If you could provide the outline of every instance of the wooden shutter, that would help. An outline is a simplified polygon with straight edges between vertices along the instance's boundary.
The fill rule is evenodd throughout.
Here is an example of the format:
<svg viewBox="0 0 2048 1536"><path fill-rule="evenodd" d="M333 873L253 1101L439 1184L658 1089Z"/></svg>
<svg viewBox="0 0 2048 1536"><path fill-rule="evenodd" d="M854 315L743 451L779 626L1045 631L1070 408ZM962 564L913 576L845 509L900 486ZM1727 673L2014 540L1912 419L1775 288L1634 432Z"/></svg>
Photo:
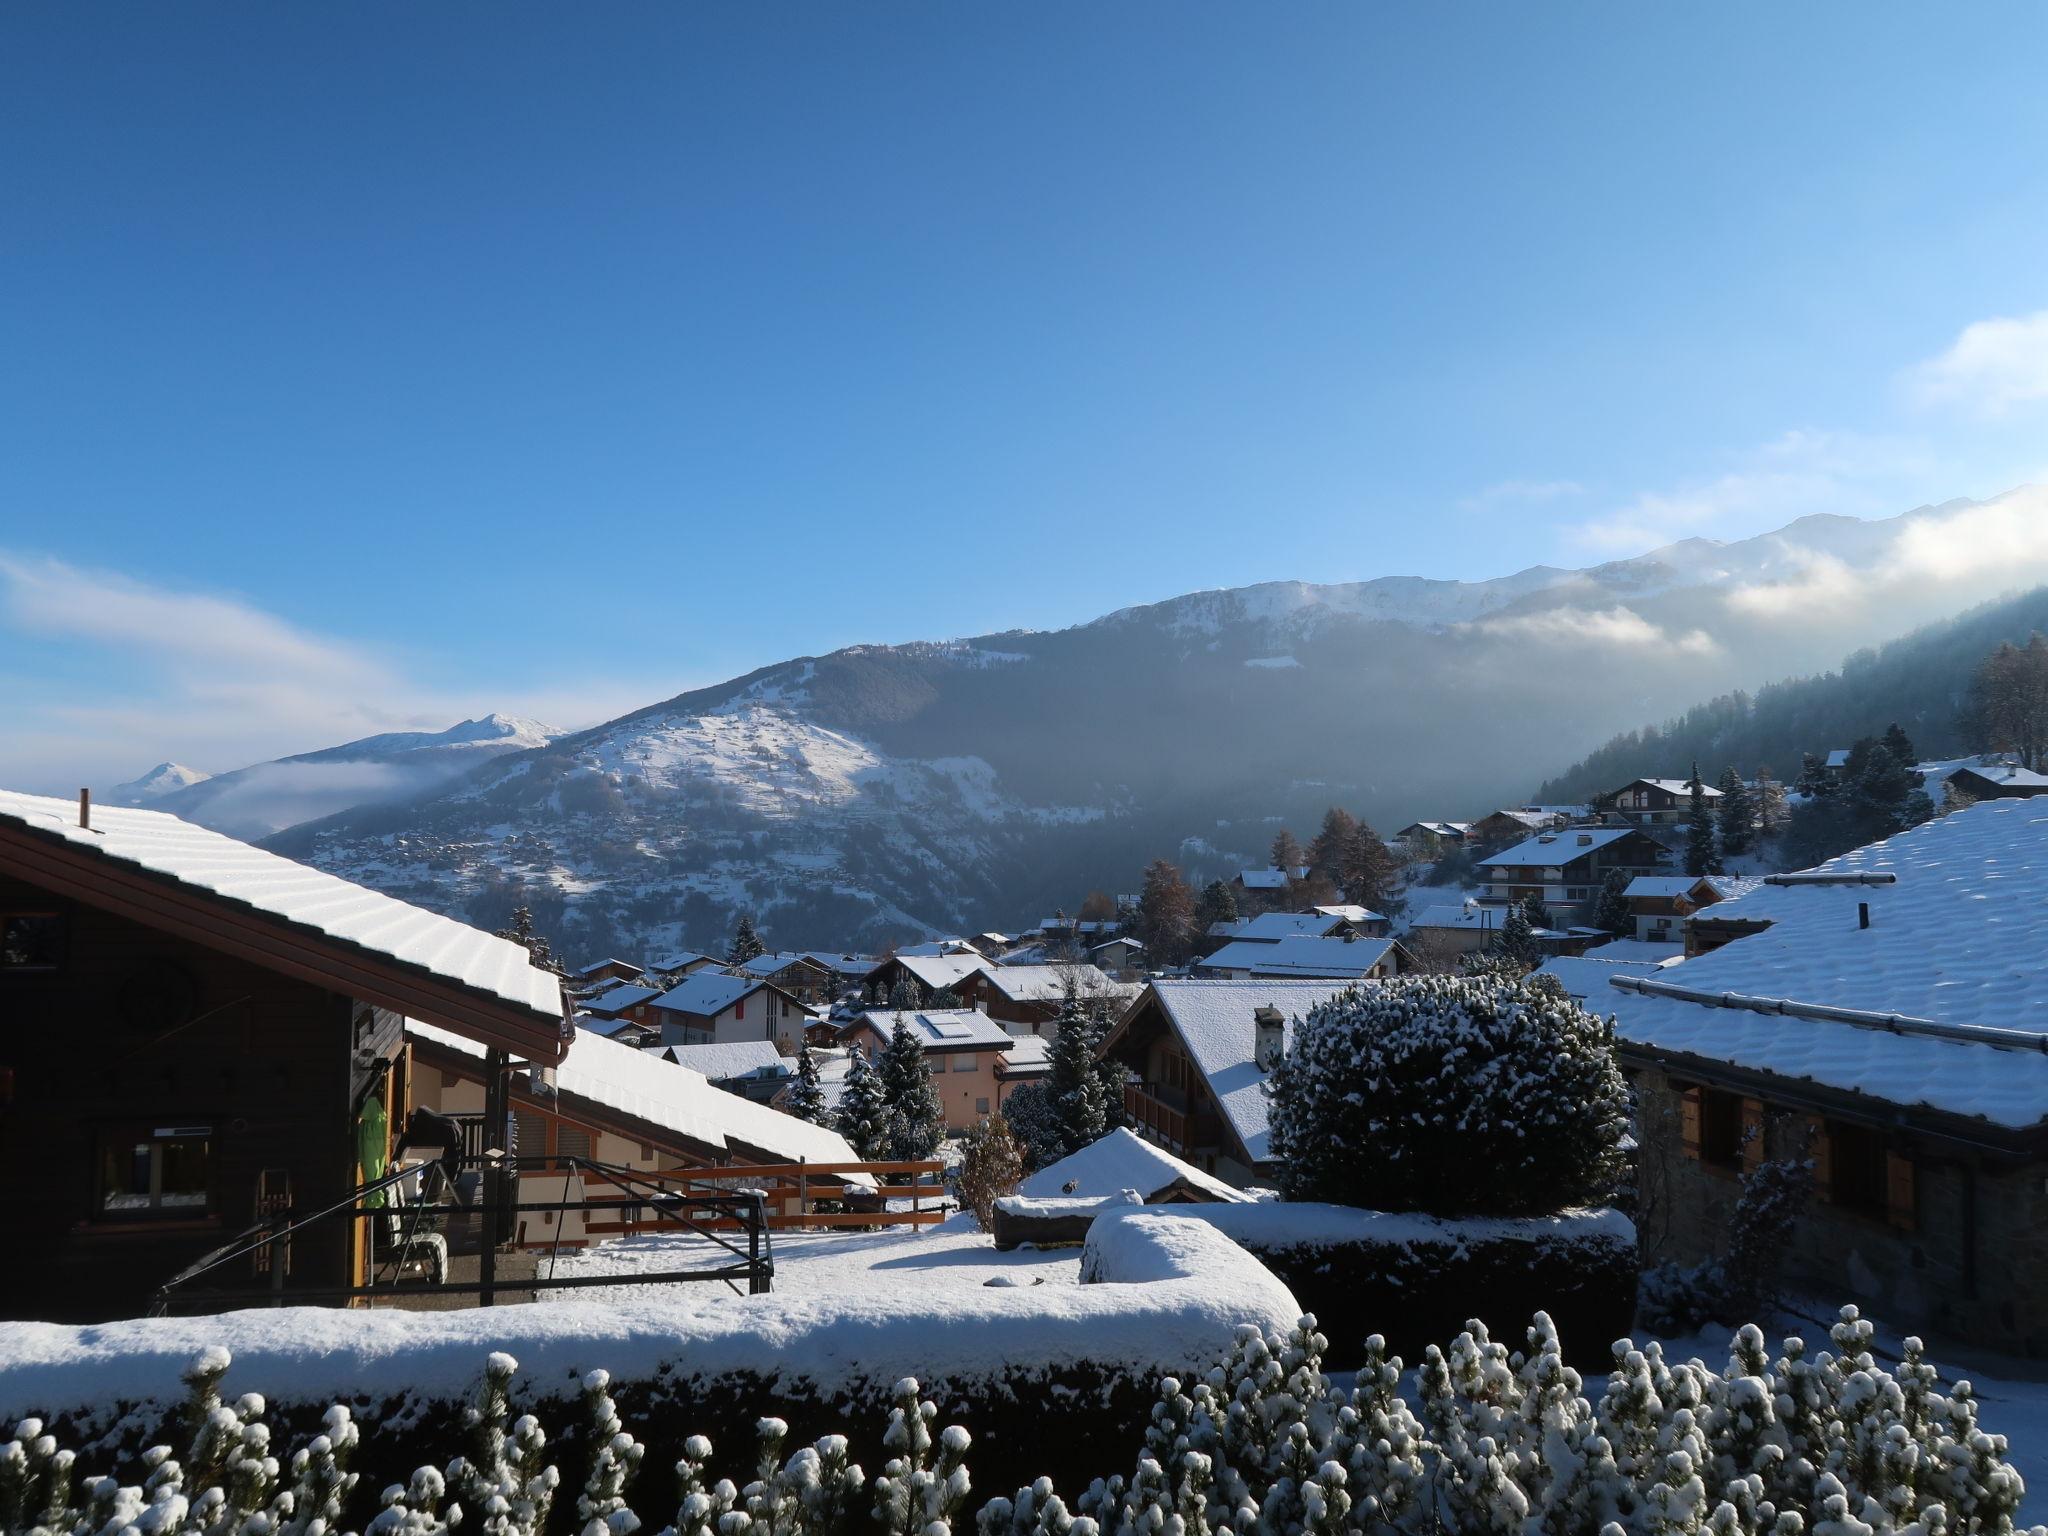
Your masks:
<svg viewBox="0 0 2048 1536"><path fill-rule="evenodd" d="M1815 1197L1823 1202L1832 1200L1832 1138L1827 1122L1817 1117L1809 1117L1807 1124L1808 1137L1807 1148L1812 1164L1812 1178Z"/></svg>
<svg viewBox="0 0 2048 1536"><path fill-rule="evenodd" d="M1741 1162L1745 1172L1753 1172L1765 1160L1763 1103L1755 1099L1745 1098L1741 1102Z"/></svg>
<svg viewBox="0 0 2048 1536"><path fill-rule="evenodd" d="M1684 1089L1681 1099L1681 1136L1684 1155L1694 1161L1699 1161L1701 1153L1702 1090L1696 1087Z"/></svg>
<svg viewBox="0 0 2048 1536"><path fill-rule="evenodd" d="M592 1135L586 1128L559 1122L556 1127L556 1154L563 1156L574 1156L589 1160L592 1155Z"/></svg>
<svg viewBox="0 0 2048 1536"><path fill-rule="evenodd" d="M1893 1227L1911 1231L1916 1225L1916 1201L1915 1168L1910 1156L1888 1150L1886 1156L1887 1219Z"/></svg>

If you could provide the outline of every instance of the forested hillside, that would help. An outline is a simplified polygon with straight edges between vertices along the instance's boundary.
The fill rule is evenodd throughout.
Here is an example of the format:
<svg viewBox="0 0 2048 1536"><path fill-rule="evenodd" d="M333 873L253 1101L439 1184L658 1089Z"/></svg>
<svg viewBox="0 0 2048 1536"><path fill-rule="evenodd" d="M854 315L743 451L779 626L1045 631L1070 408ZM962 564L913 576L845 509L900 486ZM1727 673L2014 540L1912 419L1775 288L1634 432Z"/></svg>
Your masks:
<svg viewBox="0 0 2048 1536"><path fill-rule="evenodd" d="M1876 649L1858 650L1837 671L1766 685L1753 695L1740 691L1715 697L1674 719L1614 738L1537 791L1541 803L1577 802L1639 776L1681 774L1696 760L1709 777L1731 763L1750 776L1761 766L1783 782L1797 777L1804 752L1820 752L1882 733L1894 721L1904 727L1924 759L1956 756L1975 747L1966 718L1972 675L1999 641L2022 643L2036 630L2048 632L2048 587L2041 587L1921 629Z"/></svg>

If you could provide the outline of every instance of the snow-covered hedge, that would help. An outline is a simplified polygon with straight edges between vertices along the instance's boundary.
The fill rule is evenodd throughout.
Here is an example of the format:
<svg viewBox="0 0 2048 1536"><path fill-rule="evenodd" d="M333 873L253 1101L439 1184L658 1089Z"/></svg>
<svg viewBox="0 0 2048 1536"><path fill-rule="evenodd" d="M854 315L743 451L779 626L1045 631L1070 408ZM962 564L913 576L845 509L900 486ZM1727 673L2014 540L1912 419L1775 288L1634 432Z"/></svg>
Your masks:
<svg viewBox="0 0 2048 1536"><path fill-rule="evenodd" d="M1449 1216L1538 1214L1608 1203L1621 1175L1630 1108L1609 1025L1543 978L1412 976L1349 990L1310 1011L1271 1077L1270 1145L1284 1198Z"/></svg>
<svg viewBox="0 0 2048 1536"><path fill-rule="evenodd" d="M741 1297L700 1286L682 1299L650 1292L606 1302L563 1302L434 1313L287 1308L87 1326L0 1322L0 1425L31 1414L57 1424L71 1440L123 1467L147 1445L178 1433L180 1370L206 1348L230 1349L243 1376L268 1388L279 1434L311 1435L331 1402L349 1405L362 1432L358 1461L374 1478L402 1478L417 1463L420 1438L457 1436L479 1358L498 1348L523 1362L515 1390L551 1423L574 1425L583 1376L600 1367L657 1461L673 1461L687 1436L705 1432L740 1450L767 1404L803 1439L832 1432L872 1434L884 1418L898 1379L916 1375L945 1411L976 1434L984 1468L1006 1479L1089 1469L1105 1434L1139 1418L1160 1373L1189 1370L1218 1356L1246 1317L1282 1329L1301 1313L1297 1300L1262 1264L1215 1229L1186 1221L1167 1231L1131 1233L1105 1261L1098 1284L930 1291L908 1272L897 1289L826 1298ZM1047 1409L1057 1407L1076 1430L1072 1444L1047 1447L1041 1435Z"/></svg>
<svg viewBox="0 0 2048 1536"><path fill-rule="evenodd" d="M1525 1218L1445 1218L1308 1203L1148 1207L1116 1217L1125 1224L1196 1221L1215 1227L1257 1257L1283 1281L1332 1338L1330 1362L1346 1370L1360 1361L1368 1334L1382 1335L1389 1349L1415 1359L1431 1341L1451 1337L1472 1317L1550 1315L1572 1361L1603 1360L1612 1341L1628 1331L1634 1319L1639 1262L1635 1226L1612 1208ZM1093 1230L1114 1230L1100 1219Z"/></svg>
<svg viewBox="0 0 2048 1536"><path fill-rule="evenodd" d="M1872 1359L1870 1328L1846 1308L1828 1350L1810 1356L1796 1338L1773 1360L1754 1326L1740 1330L1722 1371L1620 1343L1598 1398L1562 1360L1543 1316L1514 1353L1476 1326L1426 1355L1416 1378L1418 1411L1400 1395L1402 1368L1374 1339L1354 1390L1335 1389L1321 1368L1324 1342L1311 1317L1284 1333L1244 1327L1224 1360L1199 1380L1161 1379L1131 1475L1094 1480L1071 1509L1045 1477L980 1507L976 1536L1365 1536L1446 1531L1517 1536L1678 1536L1857 1536L2011 1532L2023 1492L2002 1438L1982 1431L1967 1383L1946 1390L1911 1339L1896 1375ZM418 1452L454 1457L383 1486L358 1472L359 1427L345 1406L329 1409L317 1435L287 1458L277 1455L261 1396L226 1401L217 1390L230 1360L215 1349L191 1369L186 1456L151 1450L137 1483L86 1475L39 1421L26 1421L0 1450L0 1530L70 1536L322 1536L360 1518L374 1498L373 1536L446 1536L453 1527L493 1536L626 1536L659 1519L667 1536L953 1536L971 1507L970 1432L939 1421L915 1380L896 1382L882 1446L888 1460L872 1484L837 1432L784 1457L789 1425L777 1417L757 1420L754 1474L742 1485L715 1477L707 1438L684 1438L670 1479L659 1479L632 1415L620 1411L603 1370L580 1382L581 1455L565 1459L536 1418L514 1415L515 1360L495 1353L459 1441L419 1438ZM1051 1414L1044 1443L1058 1440L1065 1415Z"/></svg>

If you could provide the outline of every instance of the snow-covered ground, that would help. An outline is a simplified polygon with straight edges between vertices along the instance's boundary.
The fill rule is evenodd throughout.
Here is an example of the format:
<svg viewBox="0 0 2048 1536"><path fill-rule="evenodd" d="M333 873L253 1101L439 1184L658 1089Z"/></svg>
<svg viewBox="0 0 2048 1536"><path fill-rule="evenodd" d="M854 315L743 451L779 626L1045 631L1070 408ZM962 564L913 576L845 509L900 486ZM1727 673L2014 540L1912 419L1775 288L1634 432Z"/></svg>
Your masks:
<svg viewBox="0 0 2048 1536"><path fill-rule="evenodd" d="M848 1298L881 1290L929 1292L986 1286L991 1279L1018 1286L1078 1284L1080 1248L996 1252L991 1238L974 1226L971 1216L958 1214L931 1228L879 1231L778 1232L773 1235L774 1295ZM555 1273L564 1276L642 1273L705 1263L704 1238L650 1235L617 1240L560 1256ZM697 1282L614 1291L607 1287L543 1293L548 1299L572 1297L580 1301L675 1292L703 1294L707 1288Z"/></svg>

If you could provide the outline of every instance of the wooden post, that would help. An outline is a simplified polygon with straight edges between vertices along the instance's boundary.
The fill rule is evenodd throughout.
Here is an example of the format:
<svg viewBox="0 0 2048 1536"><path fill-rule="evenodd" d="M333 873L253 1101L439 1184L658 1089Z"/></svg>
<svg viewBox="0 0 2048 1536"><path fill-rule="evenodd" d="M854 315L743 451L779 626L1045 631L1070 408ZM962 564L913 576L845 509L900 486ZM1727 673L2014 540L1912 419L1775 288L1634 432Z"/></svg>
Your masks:
<svg viewBox="0 0 2048 1536"><path fill-rule="evenodd" d="M507 1058L505 1051L493 1049L487 1053L485 1077L486 1102L485 1109L486 1164L479 1185L485 1210L480 1221L479 1306L495 1306L497 1248L502 1239L501 1226L510 1213L502 1209L512 1203L507 1197L504 1146L508 1121Z"/></svg>
<svg viewBox="0 0 2048 1536"><path fill-rule="evenodd" d="M799 1169L797 1181L798 1215L807 1217L810 1213L810 1203L808 1194L807 1157L799 1158Z"/></svg>

